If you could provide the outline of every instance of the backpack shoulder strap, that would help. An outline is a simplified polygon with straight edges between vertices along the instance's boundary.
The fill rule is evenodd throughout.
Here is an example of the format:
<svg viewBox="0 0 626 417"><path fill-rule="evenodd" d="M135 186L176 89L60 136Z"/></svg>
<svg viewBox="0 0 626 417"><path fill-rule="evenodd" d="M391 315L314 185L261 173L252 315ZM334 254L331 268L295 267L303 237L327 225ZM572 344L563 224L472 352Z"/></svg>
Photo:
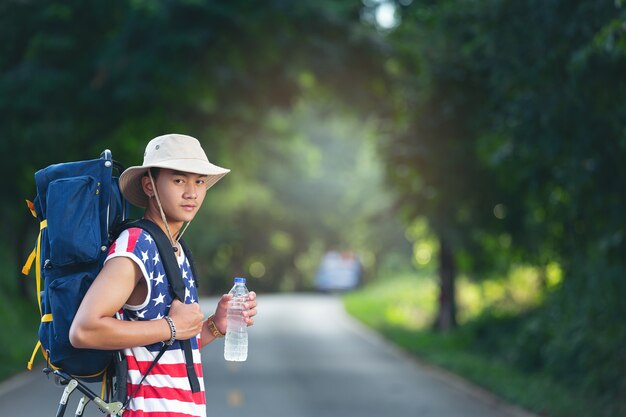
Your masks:
<svg viewBox="0 0 626 417"><path fill-rule="evenodd" d="M183 239L180 239L179 242L180 243L182 247L189 264L192 274L194 278L196 288L198 288L199 276L198 278L195 261L193 257L192 251Z"/></svg>

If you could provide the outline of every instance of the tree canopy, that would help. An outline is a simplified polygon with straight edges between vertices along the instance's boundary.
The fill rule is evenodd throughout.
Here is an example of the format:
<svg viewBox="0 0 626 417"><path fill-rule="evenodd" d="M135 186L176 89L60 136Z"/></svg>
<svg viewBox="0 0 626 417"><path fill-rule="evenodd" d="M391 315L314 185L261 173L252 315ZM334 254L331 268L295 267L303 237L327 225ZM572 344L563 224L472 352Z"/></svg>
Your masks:
<svg viewBox="0 0 626 417"><path fill-rule="evenodd" d="M3 285L11 290L18 264L31 245L36 227L21 204L33 194L33 172L51 163L96 157L107 147L125 165L136 164L148 139L171 130L200 137L211 159L238 172L211 190L205 208L189 232L208 283L205 291L219 291L235 272L258 276L258 290L308 289L318 258L328 244L348 245L360 249L372 275L399 253L411 262L403 229L421 219L438 238L442 306L437 325L444 329L455 326L454 278L461 273L476 279L505 275L513 265L524 263L545 269L557 263L564 277L559 287L546 292L546 302L525 320L513 347L515 357L530 370L546 370L574 384L585 384L615 397L626 390L626 332L622 324L626 286L625 234L626 144L626 9L622 1L508 0L403 0L263 2L190 0L146 1L6 1L0 5L0 172L9 184L0 190L0 226L3 233ZM532 360L518 359L532 351Z"/></svg>
<svg viewBox="0 0 626 417"><path fill-rule="evenodd" d="M626 313L621 299L626 293L624 200L621 196L626 185L622 162L625 158L626 74L626 13L621 2L598 2L474 0L420 2L403 9L403 22L388 38L395 47L390 63L396 83L397 117L403 129L385 145L390 177L398 189L400 201L409 217L424 216L440 239L453 254L447 261L466 273L484 277L520 261L542 266L557 261L566 277L536 320L529 320L520 337L518 355L539 352L526 366L548 370L573 383L582 377L589 385L617 395L624 390L624 349L626 333L618 318ZM619 362L608 359L613 353Z"/></svg>

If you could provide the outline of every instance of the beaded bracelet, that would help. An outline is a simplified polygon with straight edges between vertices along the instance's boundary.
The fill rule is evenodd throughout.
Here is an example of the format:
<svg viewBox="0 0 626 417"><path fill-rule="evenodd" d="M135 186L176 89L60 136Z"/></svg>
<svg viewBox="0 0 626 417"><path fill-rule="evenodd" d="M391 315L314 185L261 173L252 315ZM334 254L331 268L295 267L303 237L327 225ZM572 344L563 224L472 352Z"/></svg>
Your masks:
<svg viewBox="0 0 626 417"><path fill-rule="evenodd" d="M170 317L166 315L164 318L167 322L170 328L171 333L171 337L168 341L164 342L166 345L171 346L176 340L176 328L173 321Z"/></svg>

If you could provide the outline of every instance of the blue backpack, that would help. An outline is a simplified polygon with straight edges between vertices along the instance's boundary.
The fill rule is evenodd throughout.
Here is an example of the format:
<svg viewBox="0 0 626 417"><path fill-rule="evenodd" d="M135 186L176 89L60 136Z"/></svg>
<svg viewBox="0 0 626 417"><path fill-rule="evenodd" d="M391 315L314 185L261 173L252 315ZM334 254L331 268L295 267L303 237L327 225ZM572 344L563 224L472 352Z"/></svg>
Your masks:
<svg viewBox="0 0 626 417"><path fill-rule="evenodd" d="M119 350L74 349L69 340L70 327L85 294L102 268L110 246L121 231L133 227L140 227L152 236L158 248L172 292L180 300L184 300L185 288L181 273L169 240L158 226L147 220L127 221L128 203L121 194L117 175L124 169L112 159L111 151L105 150L99 159L55 164L36 172L35 177L37 194L34 202L26 201L32 213L40 221L40 231L35 248L29 257L22 271L26 276L35 263L37 292L41 319L38 334L39 339L28 364L28 369L32 369L36 353L41 350L47 362L46 374L53 372L64 385L74 381L75 387L95 403L105 413L120 414L135 393L126 393L126 364ZM199 380L195 372L190 340L183 340L181 344L185 354L187 374L193 393L200 390ZM105 403L81 382L102 382L107 388L107 398L115 398L117 402ZM190 264L193 274L197 277L191 251L181 238L180 243ZM143 376L139 386L167 349L165 344ZM62 398L59 409L64 411L67 401Z"/></svg>
<svg viewBox="0 0 626 417"><path fill-rule="evenodd" d="M73 348L69 340L69 329L75 314L87 290L101 269L112 238L111 234L126 218L128 204L121 194L114 171L121 172L121 168L112 158L111 151L105 150L99 159L55 164L36 172L35 179L37 194L34 202L26 201L32 213L40 221L40 231L36 246L27 261L22 271L26 276L35 261L36 283L41 320L38 335L39 340L28 364L30 370L39 347L51 369L60 369L73 376L89 381L99 380L112 362L114 351Z"/></svg>

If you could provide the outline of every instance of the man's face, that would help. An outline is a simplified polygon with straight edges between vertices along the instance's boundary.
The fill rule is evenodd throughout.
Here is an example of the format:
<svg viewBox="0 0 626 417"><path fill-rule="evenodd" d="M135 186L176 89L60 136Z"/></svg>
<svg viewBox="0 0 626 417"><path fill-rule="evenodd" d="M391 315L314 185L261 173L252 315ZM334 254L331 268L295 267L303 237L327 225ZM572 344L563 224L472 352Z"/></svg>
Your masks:
<svg viewBox="0 0 626 417"><path fill-rule="evenodd" d="M176 222L191 221L195 216L202 204L206 194L207 189L206 184L208 176L204 175L176 171L169 169L160 169L155 181L158 195L165 213L169 222Z"/></svg>

